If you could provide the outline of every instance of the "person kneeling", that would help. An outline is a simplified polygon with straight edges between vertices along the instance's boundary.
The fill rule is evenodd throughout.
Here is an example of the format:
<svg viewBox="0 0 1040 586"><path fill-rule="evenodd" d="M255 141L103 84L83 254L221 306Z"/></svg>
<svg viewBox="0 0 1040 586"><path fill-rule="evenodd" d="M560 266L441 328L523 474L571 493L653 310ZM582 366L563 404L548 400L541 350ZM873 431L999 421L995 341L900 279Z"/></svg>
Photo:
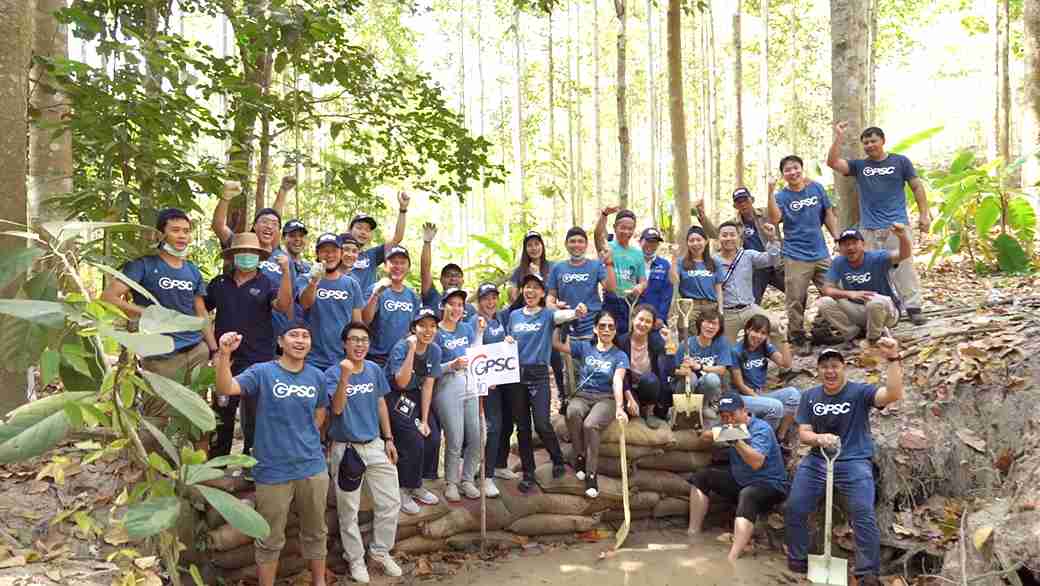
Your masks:
<svg viewBox="0 0 1040 586"><path fill-rule="evenodd" d="M754 524L759 515L767 513L786 498L787 479L779 446L771 426L762 419L751 416L739 394L729 393L719 401L719 413L722 423L728 425L746 425L751 438L729 442L729 468L718 466L704 468L691 476L689 535L700 534L710 501L708 494L712 493L737 503L732 546L727 559L732 562L738 558L751 540ZM712 438L712 431L706 430L701 437L706 440Z"/></svg>

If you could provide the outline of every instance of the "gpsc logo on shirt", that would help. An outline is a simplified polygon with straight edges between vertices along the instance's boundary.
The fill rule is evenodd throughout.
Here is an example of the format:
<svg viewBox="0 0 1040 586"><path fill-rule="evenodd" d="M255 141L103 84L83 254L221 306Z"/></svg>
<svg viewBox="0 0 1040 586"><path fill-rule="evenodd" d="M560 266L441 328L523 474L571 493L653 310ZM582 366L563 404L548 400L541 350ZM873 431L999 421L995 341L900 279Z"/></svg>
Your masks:
<svg viewBox="0 0 1040 586"><path fill-rule="evenodd" d="M263 261L258 264L258 270L270 272L280 274L282 272L280 267L277 263L269 261Z"/></svg>
<svg viewBox="0 0 1040 586"><path fill-rule="evenodd" d="M346 387L346 393L348 396L353 396L357 394L365 394L372 393L375 387L375 383L360 383L358 384L348 384Z"/></svg>
<svg viewBox="0 0 1040 586"><path fill-rule="evenodd" d="M566 284L574 282L587 282L590 278L590 274L586 273L566 273L561 276L561 281Z"/></svg>
<svg viewBox="0 0 1040 586"><path fill-rule="evenodd" d="M350 298L349 292L341 290L323 289L318 289L316 296L319 299L342 300L349 300Z"/></svg>
<svg viewBox="0 0 1040 586"><path fill-rule="evenodd" d="M193 290L193 284L189 281L179 280L166 277L161 277L158 282L159 287L164 290L172 290L176 289L180 290L189 291Z"/></svg>
<svg viewBox="0 0 1040 586"><path fill-rule="evenodd" d="M745 238L749 238L755 236L756 230L754 226L745 226L743 232Z"/></svg>
<svg viewBox="0 0 1040 586"><path fill-rule="evenodd" d="M370 258L366 256L359 256L356 260L353 266L353 270L367 270L370 266Z"/></svg>
<svg viewBox="0 0 1040 586"><path fill-rule="evenodd" d="M597 358L597 357L590 356L585 358L585 365L596 370L597 371L606 373L611 371L611 367L613 366L613 362Z"/></svg>
<svg viewBox="0 0 1040 586"><path fill-rule="evenodd" d="M803 199L790 202L789 206L792 211L798 211L804 208L815 206L819 203L819 196L811 196Z"/></svg>
<svg viewBox="0 0 1040 586"><path fill-rule="evenodd" d="M500 324L493 325L488 325L485 334L493 336L498 336L504 333L504 327Z"/></svg>
<svg viewBox="0 0 1040 586"><path fill-rule="evenodd" d="M760 358L749 359L745 360L744 366L747 370L761 368L765 365L765 357L758 357Z"/></svg>
<svg viewBox="0 0 1040 586"><path fill-rule="evenodd" d="M864 167L862 172L864 176L869 177L877 175L878 176L882 176L891 175L895 173L895 166L883 167L872 167L868 166Z"/></svg>
<svg viewBox="0 0 1040 586"><path fill-rule="evenodd" d="M716 356L707 356L705 357L696 357L702 367L711 367L715 366L717 358Z"/></svg>
<svg viewBox="0 0 1040 586"><path fill-rule="evenodd" d="M469 343L468 338L462 337L454 338L449 340L444 343L444 348L450 350L459 349L457 348L466 347Z"/></svg>
<svg viewBox="0 0 1040 586"><path fill-rule="evenodd" d="M695 270L686 271L686 275L691 278L707 277L711 277L715 274L705 269L699 269Z"/></svg>
<svg viewBox="0 0 1040 586"><path fill-rule="evenodd" d="M383 303L383 310L390 312L396 312L400 311L409 313L413 311L414 306L412 302L403 301L399 301L391 299L386 299Z"/></svg>
<svg viewBox="0 0 1040 586"><path fill-rule="evenodd" d="M870 282L872 278L872 273L864 273L862 274L846 274L844 278L846 282L856 284L864 284Z"/></svg>
<svg viewBox="0 0 1040 586"><path fill-rule="evenodd" d="M843 403L837 403L831 404L818 402L812 405L813 414L816 416L839 415L848 414L851 410L851 403L847 402Z"/></svg>
<svg viewBox="0 0 1040 586"><path fill-rule="evenodd" d="M273 393L276 398L282 399L292 396L296 396L302 398L314 398L317 392L316 387L303 385L292 385L279 381L273 386Z"/></svg>
<svg viewBox="0 0 1040 586"><path fill-rule="evenodd" d="M517 333L536 332L540 332L542 325L541 323L518 323L513 327L513 331Z"/></svg>

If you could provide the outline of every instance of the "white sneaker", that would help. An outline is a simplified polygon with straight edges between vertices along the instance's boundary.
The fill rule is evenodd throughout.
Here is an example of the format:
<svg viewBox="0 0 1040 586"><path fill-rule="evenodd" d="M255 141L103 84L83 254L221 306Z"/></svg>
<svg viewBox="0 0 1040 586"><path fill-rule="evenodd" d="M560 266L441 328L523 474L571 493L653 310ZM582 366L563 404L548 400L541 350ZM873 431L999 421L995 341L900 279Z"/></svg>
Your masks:
<svg viewBox="0 0 1040 586"><path fill-rule="evenodd" d="M349 563L350 577L356 582L366 584L370 582L369 574L365 563L364 556L356 560L351 560Z"/></svg>
<svg viewBox="0 0 1040 586"><path fill-rule="evenodd" d="M459 502L461 499L458 485L449 483L446 487L444 494L445 498L450 502Z"/></svg>
<svg viewBox="0 0 1040 586"><path fill-rule="evenodd" d="M495 498L500 496L500 492L494 482L492 478L484 478L483 481L484 493L487 498Z"/></svg>
<svg viewBox="0 0 1040 586"><path fill-rule="evenodd" d="M393 577L400 577L403 573L400 567L389 554L371 554L371 557L374 562L379 565L386 576Z"/></svg>
<svg viewBox="0 0 1040 586"><path fill-rule="evenodd" d="M400 509L404 514L414 515L420 513L420 507L415 501L409 493L407 489L402 488L400 491L401 504Z"/></svg>
<svg viewBox="0 0 1040 586"><path fill-rule="evenodd" d="M520 475L506 468L496 468L494 472L494 477L505 480L517 480L521 478Z"/></svg>
<svg viewBox="0 0 1040 586"><path fill-rule="evenodd" d="M423 487L421 487L411 490L411 496L418 500L422 505L437 505L441 500L433 493Z"/></svg>
<svg viewBox="0 0 1040 586"><path fill-rule="evenodd" d="M467 480L461 483L461 489L463 494L466 498L473 499L480 499L480 491L477 487L473 481Z"/></svg>

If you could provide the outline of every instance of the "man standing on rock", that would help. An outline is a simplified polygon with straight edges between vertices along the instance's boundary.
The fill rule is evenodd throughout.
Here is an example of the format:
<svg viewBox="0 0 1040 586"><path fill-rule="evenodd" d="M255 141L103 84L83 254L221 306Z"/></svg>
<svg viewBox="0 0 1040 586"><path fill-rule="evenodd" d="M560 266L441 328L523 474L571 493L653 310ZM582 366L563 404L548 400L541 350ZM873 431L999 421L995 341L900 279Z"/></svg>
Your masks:
<svg viewBox="0 0 1040 586"><path fill-rule="evenodd" d="M875 515L875 482L872 463L874 448L870 427L869 414L871 406L880 410L904 397L903 373L898 341L882 336L877 344L881 354L888 362L884 386L847 381L843 355L835 349L825 349L818 356L818 375L822 384L804 392L796 417L801 443L814 449L802 459L795 474L785 512L786 537L789 570L804 574L808 569L809 532L806 520L824 494L826 482L826 462L820 450L841 450L834 465L834 485L848 500L848 511L856 543L856 560L854 572L861 586L878 586L880 567L880 534Z"/></svg>

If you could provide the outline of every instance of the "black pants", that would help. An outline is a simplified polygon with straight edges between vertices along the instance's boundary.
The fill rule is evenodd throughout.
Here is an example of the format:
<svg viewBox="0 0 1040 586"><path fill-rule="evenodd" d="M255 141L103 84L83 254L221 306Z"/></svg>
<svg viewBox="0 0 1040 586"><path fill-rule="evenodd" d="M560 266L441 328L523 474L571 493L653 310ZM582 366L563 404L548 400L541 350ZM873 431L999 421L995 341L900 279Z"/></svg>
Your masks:
<svg viewBox="0 0 1040 586"><path fill-rule="evenodd" d="M398 454L397 468L399 479L399 487L412 489L421 487L424 462L424 450L426 438L421 435L416 424L416 420L421 421L421 394L418 390L414 391L392 391L385 397L390 416L390 423ZM412 412L408 414L402 413L398 408L399 402L403 397L415 404Z"/></svg>
<svg viewBox="0 0 1040 586"><path fill-rule="evenodd" d="M672 404L672 396L666 387L662 385L660 381L654 373L650 372L638 376L638 380L632 388L632 391L641 407L649 406L653 406L653 415L662 419L667 419L668 411Z"/></svg>
<svg viewBox="0 0 1040 586"><path fill-rule="evenodd" d="M430 434L424 440L424 449L422 475L424 479L436 480L439 476L439 468L441 437L441 429L439 425L439 421L431 404L428 420L428 424L430 428Z"/></svg>
<svg viewBox="0 0 1040 586"><path fill-rule="evenodd" d="M255 433L256 405L256 399L246 396L226 396L227 401L225 405L220 406L220 396L214 396L212 407L217 417L217 426L211 440L209 454L211 458L229 455L234 437L236 415L241 405L241 416L244 439L243 454L250 455ZM246 370L252 364L244 363L233 363L231 367L232 375L236 376Z"/></svg>
<svg viewBox="0 0 1040 586"><path fill-rule="evenodd" d="M784 275L784 271L783 267L765 267L753 271L753 292L755 303L760 305L765 292L768 286L771 285L780 292L785 292Z"/></svg>
<svg viewBox="0 0 1040 586"><path fill-rule="evenodd" d="M544 365L521 366L521 383L508 385L508 393L513 419L517 429L519 449L524 479L533 480L535 468L532 441L532 418L534 430L538 433L554 464L562 464L563 460L560 446L550 421L550 391L548 377L548 367Z"/></svg>
<svg viewBox="0 0 1040 586"><path fill-rule="evenodd" d="M747 519L754 523L759 515L766 513L784 501L786 497L785 493L766 486L752 485L741 487L736 481L728 466L711 466L700 470L692 475L688 482L705 494L715 494L730 502L737 502L736 516Z"/></svg>
<svg viewBox="0 0 1040 586"><path fill-rule="evenodd" d="M510 405L508 386L489 390L488 396L484 399L487 440L486 440L484 460L485 466L485 478L493 478L494 468L507 468L510 442L514 427Z"/></svg>

